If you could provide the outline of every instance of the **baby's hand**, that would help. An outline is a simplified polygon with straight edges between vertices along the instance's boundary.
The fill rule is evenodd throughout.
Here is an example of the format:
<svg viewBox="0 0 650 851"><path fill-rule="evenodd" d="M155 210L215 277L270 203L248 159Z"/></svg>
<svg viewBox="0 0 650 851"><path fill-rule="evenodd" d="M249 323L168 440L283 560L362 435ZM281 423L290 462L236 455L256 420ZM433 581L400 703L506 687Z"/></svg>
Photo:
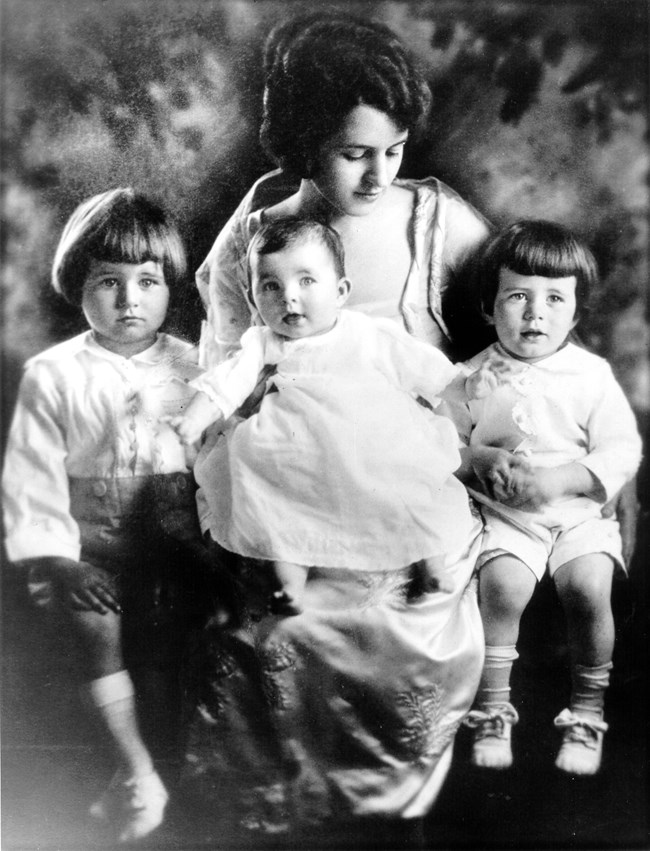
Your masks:
<svg viewBox="0 0 650 851"><path fill-rule="evenodd" d="M200 440L204 430L204 425L190 416L183 415L172 417L167 417L161 418L161 421L168 423L178 436L183 444L187 446L192 446Z"/></svg>
<svg viewBox="0 0 650 851"><path fill-rule="evenodd" d="M223 418L222 410L212 400L208 395L202 392L197 392L190 402L184 413L180 415L161 418L161 422L167 422L185 445L190 446L198 442L207 427Z"/></svg>
<svg viewBox="0 0 650 851"><path fill-rule="evenodd" d="M51 560L48 566L48 571L64 604L74 609L85 611L94 611L105 615L109 610L117 614L122 612L118 597L115 576L101 568L86 562L58 558Z"/></svg>

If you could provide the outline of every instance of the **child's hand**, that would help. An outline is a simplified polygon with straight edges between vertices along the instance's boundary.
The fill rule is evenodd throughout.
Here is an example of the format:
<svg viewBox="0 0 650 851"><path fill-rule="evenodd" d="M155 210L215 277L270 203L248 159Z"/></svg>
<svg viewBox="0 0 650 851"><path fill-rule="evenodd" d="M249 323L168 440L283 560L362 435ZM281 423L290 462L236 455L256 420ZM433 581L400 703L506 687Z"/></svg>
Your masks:
<svg viewBox="0 0 650 851"><path fill-rule="evenodd" d="M472 468L487 495L499 502L506 502L517 495L518 489L522 487L532 469L528 461L522 456L513 454L507 450L498 447L482 446L473 446L470 451Z"/></svg>
<svg viewBox="0 0 650 851"><path fill-rule="evenodd" d="M95 611L101 614L106 614L109 610L117 614L121 612L114 575L101 568L86 562L77 562L70 559L57 558L49 561L47 569L61 597L64 604L74 609L85 611Z"/></svg>

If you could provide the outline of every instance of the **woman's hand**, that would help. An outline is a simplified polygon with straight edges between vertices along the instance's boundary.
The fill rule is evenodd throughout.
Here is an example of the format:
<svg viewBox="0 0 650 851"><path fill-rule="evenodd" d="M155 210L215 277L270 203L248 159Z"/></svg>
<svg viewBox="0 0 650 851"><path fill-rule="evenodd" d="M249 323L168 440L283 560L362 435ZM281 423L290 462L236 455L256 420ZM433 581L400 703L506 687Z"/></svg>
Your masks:
<svg viewBox="0 0 650 851"><path fill-rule="evenodd" d="M65 605L76 610L97 612L105 615L109 610L119 615L121 611L116 585L115 576L103 569L87 562L61 558L40 559L39 569L53 581L57 594Z"/></svg>

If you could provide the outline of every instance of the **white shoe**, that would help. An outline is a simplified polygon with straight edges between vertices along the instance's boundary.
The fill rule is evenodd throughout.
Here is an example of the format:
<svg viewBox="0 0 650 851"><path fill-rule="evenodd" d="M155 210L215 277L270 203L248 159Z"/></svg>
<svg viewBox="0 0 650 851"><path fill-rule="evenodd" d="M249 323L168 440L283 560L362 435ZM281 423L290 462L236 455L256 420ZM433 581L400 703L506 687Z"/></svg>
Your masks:
<svg viewBox="0 0 650 851"><path fill-rule="evenodd" d="M511 736L512 728L519 720L518 713L510 703L504 703L496 705L484 705L481 709L473 710L468 714L463 723L474 730L474 739L472 749L471 762L474 766L496 769L504 769L512 766L513 758L511 744Z"/></svg>
<svg viewBox="0 0 650 851"><path fill-rule="evenodd" d="M90 808L90 815L98 819L115 821L119 826L119 841L126 843L142 838L157 828L163 821L165 808L168 801L168 794L158 774L154 772L142 777L124 779L124 775L118 771L114 776L105 792Z"/></svg>
<svg viewBox="0 0 650 851"><path fill-rule="evenodd" d="M609 726L604 721L575 714L569 709L565 709L555 718L554 723L557 728L564 730L563 740L555 763L556 767L568 773L576 775L594 775L601 765L603 737Z"/></svg>

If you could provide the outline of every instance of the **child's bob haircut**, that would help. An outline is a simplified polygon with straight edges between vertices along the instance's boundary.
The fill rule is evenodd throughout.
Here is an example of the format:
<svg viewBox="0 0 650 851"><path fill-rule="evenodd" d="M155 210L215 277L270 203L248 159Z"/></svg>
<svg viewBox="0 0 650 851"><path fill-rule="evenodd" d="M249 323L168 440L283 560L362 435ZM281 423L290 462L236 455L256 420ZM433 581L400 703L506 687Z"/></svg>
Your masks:
<svg viewBox="0 0 650 851"><path fill-rule="evenodd" d="M314 220L301 219L296 217L287 217L265 225L254 235L249 245L247 253L247 266L249 289L252 285L251 262L253 256L267 255L281 251L297 243L313 241L321 244L330 255L338 279L345 278L345 267L344 250L340 237L337 232L328 225Z"/></svg>
<svg viewBox="0 0 650 851"><path fill-rule="evenodd" d="M503 267L515 273L528 276L541 276L551 278L576 276L576 319L582 318L587 313L590 294L598 281L598 271L595 258L585 243L561 225L546 220L520 220L508 226L487 244L483 254L480 281L480 290L483 313L487 316L492 316L499 283L499 272Z"/></svg>
<svg viewBox="0 0 650 851"><path fill-rule="evenodd" d="M91 261L140 264L153 261L161 264L166 284L172 291L185 277L187 266L184 246L176 227L162 208L131 188L118 188L94 196L80 204L70 217L63 231L53 262L51 282L54 289L73 305L81 306L83 289Z"/></svg>

